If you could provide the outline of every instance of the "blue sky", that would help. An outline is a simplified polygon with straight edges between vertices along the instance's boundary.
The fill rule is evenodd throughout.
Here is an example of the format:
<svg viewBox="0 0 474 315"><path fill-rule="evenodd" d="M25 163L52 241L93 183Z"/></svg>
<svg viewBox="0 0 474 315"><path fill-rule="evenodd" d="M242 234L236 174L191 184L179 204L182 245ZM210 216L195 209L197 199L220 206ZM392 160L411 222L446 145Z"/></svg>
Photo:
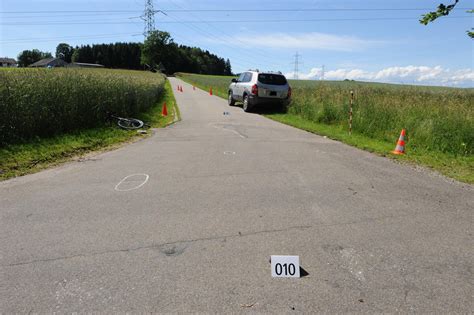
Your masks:
<svg viewBox="0 0 474 315"><path fill-rule="evenodd" d="M293 62L297 51L301 56L298 76L303 79L321 79L324 64L324 79L350 79L398 83L425 84L472 87L474 79L474 41L468 38L465 32L473 26L473 14L467 14L462 8L474 7L473 1L460 1L457 9L447 18L442 18L426 27L418 23L420 15L430 8L435 8L440 1L420 0L357 1L353 0L239 1L228 2L212 0L195 1L189 0L155 0L155 9L163 10L166 14L156 13L156 28L169 32L177 43L200 47L231 60L234 72L257 68L264 70L279 70L291 77L295 75ZM35 48L53 53L58 42L66 42L73 45L143 40L143 22L139 17L143 10L145 0L103 0L99 1L59 0L1 0L0 5L0 56L16 57L22 50ZM219 12L182 10L216 10L225 10Z"/></svg>

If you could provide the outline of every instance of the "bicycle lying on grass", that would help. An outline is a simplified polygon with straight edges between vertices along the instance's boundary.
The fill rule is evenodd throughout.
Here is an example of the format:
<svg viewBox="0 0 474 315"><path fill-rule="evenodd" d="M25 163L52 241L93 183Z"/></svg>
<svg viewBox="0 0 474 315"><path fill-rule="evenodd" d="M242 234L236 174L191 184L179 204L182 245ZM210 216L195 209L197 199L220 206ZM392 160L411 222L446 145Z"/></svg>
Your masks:
<svg viewBox="0 0 474 315"><path fill-rule="evenodd" d="M117 124L120 128L128 130L134 130L142 128L148 128L151 126L138 119L132 118L125 118L114 115L115 114L108 113L109 120L110 119L115 119L117 120Z"/></svg>

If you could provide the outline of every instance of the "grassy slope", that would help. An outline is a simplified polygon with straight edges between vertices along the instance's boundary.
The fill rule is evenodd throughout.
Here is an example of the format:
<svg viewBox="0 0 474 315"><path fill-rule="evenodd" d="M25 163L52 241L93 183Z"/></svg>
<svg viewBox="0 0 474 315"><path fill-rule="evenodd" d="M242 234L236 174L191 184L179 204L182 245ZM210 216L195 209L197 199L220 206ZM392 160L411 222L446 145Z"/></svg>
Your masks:
<svg viewBox="0 0 474 315"><path fill-rule="evenodd" d="M301 116L289 113L273 113L264 115L271 119L302 129L325 136L374 153L401 161L410 163L423 165L433 169L445 175L467 183L474 183L474 158L472 155L466 156L456 156L452 154L435 151L430 151L421 149L413 150L408 146L406 155L402 156L390 155L390 151L394 149L397 138L390 142L376 139L356 133L354 133L351 137L343 126L336 124L330 124L318 123L301 117ZM193 75L183 74L179 76L184 80L201 88L207 91L211 86L218 91L218 96L226 98L226 89L232 77ZM329 84L345 84L343 83L335 82ZM302 84L310 84L307 82L302 82ZM431 89L428 87L423 87L423 89ZM375 84L374 85L379 86L382 84Z"/></svg>
<svg viewBox="0 0 474 315"><path fill-rule="evenodd" d="M143 137L135 131L127 131L120 129L113 124L99 128L90 129L62 135L46 139L39 139L23 144L10 145L0 149L0 180L4 180L10 178L36 172L58 164L66 162L92 151L101 150L108 150L114 148L123 143L137 140ZM166 80L165 90L161 98L153 108L147 112L136 117L143 120L155 128L160 128L171 124L174 120L174 114L179 118L179 111L176 105L170 83ZM166 102L169 116L165 117L161 117L162 103Z"/></svg>

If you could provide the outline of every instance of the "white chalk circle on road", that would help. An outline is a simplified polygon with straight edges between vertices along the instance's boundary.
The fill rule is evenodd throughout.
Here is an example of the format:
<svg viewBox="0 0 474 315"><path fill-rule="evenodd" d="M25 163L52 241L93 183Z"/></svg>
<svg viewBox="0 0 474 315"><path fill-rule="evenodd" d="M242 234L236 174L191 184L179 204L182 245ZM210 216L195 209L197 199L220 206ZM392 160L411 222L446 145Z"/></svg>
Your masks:
<svg viewBox="0 0 474 315"><path fill-rule="evenodd" d="M147 174L133 174L127 176L123 179L116 185L114 189L117 191L122 192L130 191L138 189L145 185L148 181L149 179L149 175Z"/></svg>

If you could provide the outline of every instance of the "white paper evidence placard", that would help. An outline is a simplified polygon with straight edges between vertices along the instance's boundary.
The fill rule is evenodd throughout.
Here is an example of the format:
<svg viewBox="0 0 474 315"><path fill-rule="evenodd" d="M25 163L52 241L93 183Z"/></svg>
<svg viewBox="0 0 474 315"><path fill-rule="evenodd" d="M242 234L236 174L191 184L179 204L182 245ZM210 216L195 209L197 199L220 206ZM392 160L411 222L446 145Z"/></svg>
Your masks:
<svg viewBox="0 0 474 315"><path fill-rule="evenodd" d="M300 269L299 256L291 256L271 255L271 267L272 277L281 277L300 278Z"/></svg>

